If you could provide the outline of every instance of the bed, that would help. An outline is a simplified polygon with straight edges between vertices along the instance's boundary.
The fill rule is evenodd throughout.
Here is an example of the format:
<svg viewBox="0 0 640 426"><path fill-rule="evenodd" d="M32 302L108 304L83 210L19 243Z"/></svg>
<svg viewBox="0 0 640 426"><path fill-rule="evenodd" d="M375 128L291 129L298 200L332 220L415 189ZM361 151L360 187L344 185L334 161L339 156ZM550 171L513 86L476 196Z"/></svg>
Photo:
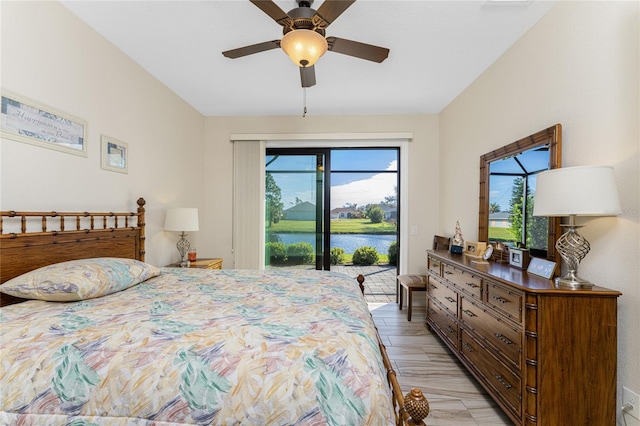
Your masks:
<svg viewBox="0 0 640 426"><path fill-rule="evenodd" d="M0 424L180 425L185 424L254 425L354 425L421 424L428 413L428 402L417 388L403 396L359 286L351 277L329 271L283 270L268 271L159 268L145 263L144 200L140 198L137 213L87 212L3 212L0 223L1 301Z"/></svg>

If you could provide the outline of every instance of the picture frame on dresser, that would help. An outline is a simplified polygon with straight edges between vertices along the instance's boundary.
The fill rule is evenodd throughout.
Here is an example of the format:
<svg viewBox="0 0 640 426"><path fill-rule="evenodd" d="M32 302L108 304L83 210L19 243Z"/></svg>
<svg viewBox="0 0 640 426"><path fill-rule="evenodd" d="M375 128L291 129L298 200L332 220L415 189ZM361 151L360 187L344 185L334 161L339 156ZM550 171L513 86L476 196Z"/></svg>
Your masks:
<svg viewBox="0 0 640 426"><path fill-rule="evenodd" d="M19 95L14 94L3 90L1 96L1 117L0 134L3 138L81 156L87 157L87 121L67 113Z"/></svg>
<svg viewBox="0 0 640 426"><path fill-rule="evenodd" d="M527 269L527 273L533 274L547 279L551 279L555 272L557 263L540 258L532 257L530 261L529 265Z"/></svg>
<svg viewBox="0 0 640 426"><path fill-rule="evenodd" d="M465 243L465 254L469 256L481 258L484 253L486 249L486 242L479 242L469 241Z"/></svg>
<svg viewBox="0 0 640 426"><path fill-rule="evenodd" d="M509 253L509 261L510 265L522 269L527 269L530 261L530 257L528 249L510 248Z"/></svg>

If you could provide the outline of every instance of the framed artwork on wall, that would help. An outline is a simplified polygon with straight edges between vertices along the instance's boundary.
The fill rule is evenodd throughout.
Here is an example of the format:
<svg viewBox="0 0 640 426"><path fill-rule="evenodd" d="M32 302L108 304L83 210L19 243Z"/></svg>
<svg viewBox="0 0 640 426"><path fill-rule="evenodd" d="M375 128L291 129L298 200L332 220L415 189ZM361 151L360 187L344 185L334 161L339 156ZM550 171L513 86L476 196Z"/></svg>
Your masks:
<svg viewBox="0 0 640 426"><path fill-rule="evenodd" d="M86 139L87 129L87 124L84 120L20 96L3 91L1 97L1 134L4 138L86 157L87 153Z"/></svg>
<svg viewBox="0 0 640 426"><path fill-rule="evenodd" d="M107 170L122 173L128 173L128 145L124 142L122 142L104 135L101 135L101 168Z"/></svg>

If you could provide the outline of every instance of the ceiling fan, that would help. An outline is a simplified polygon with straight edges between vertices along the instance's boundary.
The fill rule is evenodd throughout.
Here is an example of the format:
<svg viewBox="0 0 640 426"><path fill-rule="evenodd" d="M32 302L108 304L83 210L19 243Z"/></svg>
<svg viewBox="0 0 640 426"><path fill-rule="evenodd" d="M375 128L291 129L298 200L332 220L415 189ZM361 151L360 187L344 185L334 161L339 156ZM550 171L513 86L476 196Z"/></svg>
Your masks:
<svg viewBox="0 0 640 426"><path fill-rule="evenodd" d="M275 3L271 0L249 0L283 27L283 38L279 40L273 40L222 52L224 56L233 59L277 48L282 48L295 64L300 67L300 72L302 87L310 87L316 84L314 64L327 50L379 63L383 61L388 57L389 49L359 42L336 37L325 37L325 29L350 6L356 1L354 0L324 0L317 11L311 8L312 0L297 0L298 7L293 9L286 13Z"/></svg>

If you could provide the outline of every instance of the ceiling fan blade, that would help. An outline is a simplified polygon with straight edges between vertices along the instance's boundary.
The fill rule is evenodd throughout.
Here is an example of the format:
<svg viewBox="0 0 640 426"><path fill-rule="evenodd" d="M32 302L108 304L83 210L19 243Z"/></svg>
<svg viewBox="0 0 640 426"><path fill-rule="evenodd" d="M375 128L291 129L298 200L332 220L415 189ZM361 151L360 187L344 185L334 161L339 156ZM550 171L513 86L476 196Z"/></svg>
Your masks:
<svg viewBox="0 0 640 426"><path fill-rule="evenodd" d="M349 7L356 1L354 0L325 0L320 6L317 10L315 16L323 21L324 21L324 25L318 25L322 28L325 28L334 21L338 17Z"/></svg>
<svg viewBox="0 0 640 426"><path fill-rule="evenodd" d="M273 49L280 48L280 40L273 40L243 47L226 51L221 53L226 57L233 59L249 55Z"/></svg>
<svg viewBox="0 0 640 426"><path fill-rule="evenodd" d="M316 80L314 66L309 66L311 67L300 67L300 75L301 79L302 87L310 87L315 85L316 84Z"/></svg>
<svg viewBox="0 0 640 426"><path fill-rule="evenodd" d="M289 17L287 13L283 11L280 7L271 0L249 0L274 20L280 25L284 27L293 27L293 20Z"/></svg>
<svg viewBox="0 0 640 426"><path fill-rule="evenodd" d="M388 57L389 49L350 40L334 37L327 37L326 39L328 43L328 50L339 53L379 63L383 61Z"/></svg>

